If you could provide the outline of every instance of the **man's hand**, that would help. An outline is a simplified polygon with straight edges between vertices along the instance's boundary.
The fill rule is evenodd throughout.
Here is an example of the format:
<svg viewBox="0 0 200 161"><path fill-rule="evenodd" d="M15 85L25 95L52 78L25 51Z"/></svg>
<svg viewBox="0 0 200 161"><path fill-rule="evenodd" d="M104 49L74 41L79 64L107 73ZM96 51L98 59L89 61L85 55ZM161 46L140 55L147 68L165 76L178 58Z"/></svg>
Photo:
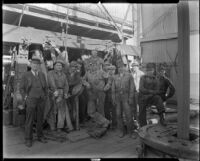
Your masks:
<svg viewBox="0 0 200 161"><path fill-rule="evenodd" d="M17 105L18 109L23 110L25 107L22 105L18 105L18 107Z"/></svg>
<svg viewBox="0 0 200 161"><path fill-rule="evenodd" d="M112 104L115 105L116 105L116 98L114 97L112 97Z"/></svg>
<svg viewBox="0 0 200 161"><path fill-rule="evenodd" d="M68 94L64 94L64 98L67 99L71 96Z"/></svg>
<svg viewBox="0 0 200 161"><path fill-rule="evenodd" d="M108 84L104 87L104 91L106 91L110 89L110 85Z"/></svg>
<svg viewBox="0 0 200 161"><path fill-rule="evenodd" d="M58 91L56 91L53 93L55 97L58 97Z"/></svg>
<svg viewBox="0 0 200 161"><path fill-rule="evenodd" d="M91 87L89 83L86 81L84 81L82 82L84 86L86 86L87 89L90 89Z"/></svg>

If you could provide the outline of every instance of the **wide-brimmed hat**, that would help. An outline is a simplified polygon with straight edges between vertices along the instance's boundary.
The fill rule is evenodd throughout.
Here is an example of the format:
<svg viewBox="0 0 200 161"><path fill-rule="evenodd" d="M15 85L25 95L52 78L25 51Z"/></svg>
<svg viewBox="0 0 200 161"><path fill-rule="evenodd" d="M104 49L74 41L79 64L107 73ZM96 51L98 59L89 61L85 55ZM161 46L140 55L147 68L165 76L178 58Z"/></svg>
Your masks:
<svg viewBox="0 0 200 161"><path fill-rule="evenodd" d="M59 57L58 57L54 63L54 65L58 63L62 64L62 66L65 66L65 63L63 59Z"/></svg>
<svg viewBox="0 0 200 161"><path fill-rule="evenodd" d="M107 70L115 70L117 68L113 65L111 65L107 67Z"/></svg>
<svg viewBox="0 0 200 161"><path fill-rule="evenodd" d="M167 65L163 64L161 64L158 66L158 70L166 70L167 69Z"/></svg>
<svg viewBox="0 0 200 161"><path fill-rule="evenodd" d="M133 62L131 65L132 67L137 66L139 66L139 63L137 62Z"/></svg>
<svg viewBox="0 0 200 161"><path fill-rule="evenodd" d="M32 55L32 60L31 58L30 62L36 64L41 64L41 60L40 57L34 55L33 57Z"/></svg>

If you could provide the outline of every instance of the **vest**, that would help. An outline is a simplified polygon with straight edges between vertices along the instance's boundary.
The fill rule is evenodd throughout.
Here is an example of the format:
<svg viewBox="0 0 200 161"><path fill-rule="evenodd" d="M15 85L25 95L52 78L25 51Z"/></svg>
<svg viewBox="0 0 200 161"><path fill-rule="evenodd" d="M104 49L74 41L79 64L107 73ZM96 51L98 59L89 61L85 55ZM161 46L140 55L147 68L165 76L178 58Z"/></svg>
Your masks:
<svg viewBox="0 0 200 161"><path fill-rule="evenodd" d="M37 98L44 97L44 91L41 84L40 80L38 76L34 76L32 77L33 81L32 79L32 85L29 92L28 96L33 98Z"/></svg>

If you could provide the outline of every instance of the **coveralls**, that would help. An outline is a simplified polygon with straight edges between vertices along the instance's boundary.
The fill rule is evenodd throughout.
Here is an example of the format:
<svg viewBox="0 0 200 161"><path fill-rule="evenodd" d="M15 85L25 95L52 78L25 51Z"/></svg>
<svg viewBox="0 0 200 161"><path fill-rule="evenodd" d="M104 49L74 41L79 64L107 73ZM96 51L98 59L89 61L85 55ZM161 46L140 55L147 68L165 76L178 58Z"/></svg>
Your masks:
<svg viewBox="0 0 200 161"><path fill-rule="evenodd" d="M130 109L130 104L132 104L133 99L134 95L134 91L135 87L133 78L130 73L124 72L122 75L118 74L114 77L114 80L112 84L112 97L116 105L117 123L119 131L123 133L124 133L124 128L123 115L122 115L124 111L125 115L127 125L127 129L129 134L133 134L132 133L134 126L132 116L131 107Z"/></svg>
<svg viewBox="0 0 200 161"><path fill-rule="evenodd" d="M72 130L73 128L70 117L69 112L68 105L67 107L66 101L64 98L64 94L67 94L69 89L68 82L66 76L63 72L59 73L55 70L53 70L48 73L48 77L50 94L50 98L52 107L50 113L48 121L52 129L55 129L56 117L56 113L57 115L57 129L64 128L65 122L66 120L66 124L69 130ZM60 92L59 93L58 97L54 97L53 93L56 91Z"/></svg>
<svg viewBox="0 0 200 161"><path fill-rule="evenodd" d="M96 123L100 125L107 126L109 122L104 116L105 116L104 109L104 105L105 95L104 88L106 84L105 81L106 78L108 78L108 74L101 70L97 70L97 71L90 72L90 71L87 72L84 79L88 82L90 87L87 89L88 95L88 115L92 118L93 118Z"/></svg>
<svg viewBox="0 0 200 161"><path fill-rule="evenodd" d="M140 127L147 125L146 114L146 108L151 105L155 105L157 109L160 116L164 113L165 110L164 107L162 98L158 94L159 84L158 79L154 76L147 75L143 75L140 80L139 93L139 97L138 101L139 105L139 121Z"/></svg>

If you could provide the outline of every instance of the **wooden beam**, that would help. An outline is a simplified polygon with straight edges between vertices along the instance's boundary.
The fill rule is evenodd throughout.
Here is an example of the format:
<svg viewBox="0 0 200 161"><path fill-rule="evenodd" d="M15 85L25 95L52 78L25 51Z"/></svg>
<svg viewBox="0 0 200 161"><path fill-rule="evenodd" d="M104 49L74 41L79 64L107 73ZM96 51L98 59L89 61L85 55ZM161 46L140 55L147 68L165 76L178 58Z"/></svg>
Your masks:
<svg viewBox="0 0 200 161"><path fill-rule="evenodd" d="M18 25L19 27L21 24L21 23L24 13L24 11L26 7L25 3L23 6L22 12L20 16L20 19Z"/></svg>
<svg viewBox="0 0 200 161"><path fill-rule="evenodd" d="M137 31L136 35L137 39L136 37L137 42L136 40L136 46L139 47L140 45L140 8L141 4L137 4Z"/></svg>
<svg viewBox="0 0 200 161"><path fill-rule="evenodd" d="M121 31L123 31L123 27L125 22L126 21L129 10L130 10L131 4L129 4L127 8L127 10L122 23L121 27Z"/></svg>
<svg viewBox="0 0 200 161"><path fill-rule="evenodd" d="M40 30L28 27L20 27L12 25L4 24L3 25L3 42L22 43L22 37L24 37L30 39L31 39L31 43L42 44L44 43L44 41L47 37L51 39L55 40L57 46L63 46L63 42L62 38L61 33L52 32L43 30ZM83 40L85 44L85 48L89 50L94 50L96 46L98 47L99 51L103 51L104 50L106 46L105 43L107 42L111 42L111 43L113 42L109 40L105 40L91 39L85 37L81 37L81 40ZM77 36L68 34L67 37L68 47L73 48L80 48L80 43L77 43Z"/></svg>
<svg viewBox="0 0 200 161"><path fill-rule="evenodd" d="M147 42L158 41L162 40L175 39L177 38L177 33L169 33L171 34L160 35L152 37L141 38L140 41L142 43Z"/></svg>
<svg viewBox="0 0 200 161"><path fill-rule="evenodd" d="M65 23L66 21L67 20L56 17L45 15L37 13L36 13L29 11L24 11L24 14L40 18L48 19L53 21L57 21L60 22ZM69 20L68 22L70 25L74 25L78 26L92 29L102 31L113 33L118 34L118 32L113 30L102 28L94 26L92 26L85 24L80 23ZM20 9L12 8L7 6L3 6L3 10L5 10L13 12L21 13L21 10ZM127 36L129 35L127 34L123 34Z"/></svg>
<svg viewBox="0 0 200 161"><path fill-rule="evenodd" d="M180 1L178 4L177 10L178 18L178 83L179 81L178 88L178 138L180 139L184 139L188 140L189 138L189 121L190 101L190 29L189 12L189 8L188 1Z"/></svg>
<svg viewBox="0 0 200 161"><path fill-rule="evenodd" d="M122 38L123 40L123 35L124 35L122 31L120 29L115 22L115 21L112 17L108 11L102 3L98 3L101 4L102 7L108 16L114 24L115 28L118 30L118 34L121 40Z"/></svg>
<svg viewBox="0 0 200 161"><path fill-rule="evenodd" d="M98 13L94 10L88 10L87 8L81 7L83 8L77 7L75 7L68 5L67 6L63 4L56 4L56 5L68 8L79 11L83 13L84 13L98 17L102 19L105 19L105 15L103 14ZM123 19L116 17L112 16L114 20L117 24L121 24L123 23ZM131 21L125 21L124 24L125 26L129 27L133 26L132 25Z"/></svg>

